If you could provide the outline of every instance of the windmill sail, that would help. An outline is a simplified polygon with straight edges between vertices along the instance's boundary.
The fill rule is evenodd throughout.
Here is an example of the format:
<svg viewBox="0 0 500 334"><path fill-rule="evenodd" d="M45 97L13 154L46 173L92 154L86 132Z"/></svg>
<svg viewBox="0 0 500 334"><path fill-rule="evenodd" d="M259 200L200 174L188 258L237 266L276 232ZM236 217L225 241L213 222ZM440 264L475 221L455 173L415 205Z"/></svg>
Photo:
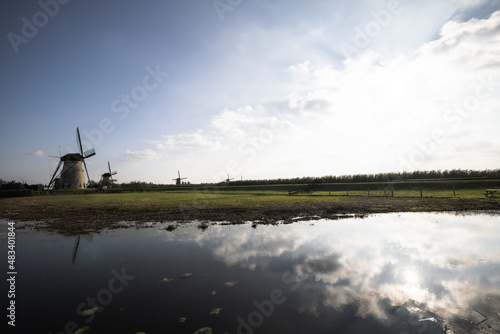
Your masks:
<svg viewBox="0 0 500 334"><path fill-rule="evenodd" d="M90 149L84 152L83 156L85 157L83 158L88 158L96 154L95 151L95 149L93 148Z"/></svg>
<svg viewBox="0 0 500 334"><path fill-rule="evenodd" d="M53 184L55 180L56 176L56 175L58 172L63 162L61 161L63 160L60 160L57 167L56 168L56 169L49 183L48 187L50 188Z"/></svg>

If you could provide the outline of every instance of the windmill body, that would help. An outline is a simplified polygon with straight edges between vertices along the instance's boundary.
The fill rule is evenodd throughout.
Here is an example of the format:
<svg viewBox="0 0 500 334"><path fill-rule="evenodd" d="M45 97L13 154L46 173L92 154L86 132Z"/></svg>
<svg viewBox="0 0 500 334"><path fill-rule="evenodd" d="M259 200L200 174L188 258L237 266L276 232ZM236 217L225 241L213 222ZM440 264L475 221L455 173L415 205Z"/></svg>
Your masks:
<svg viewBox="0 0 500 334"><path fill-rule="evenodd" d="M80 154L75 153L71 154L67 154L61 158L61 162L63 162L62 170L60 175L56 182L55 187L57 189L81 189L86 188L86 185L82 162L83 158Z"/></svg>
<svg viewBox="0 0 500 334"><path fill-rule="evenodd" d="M87 168L86 167L85 159L95 155L95 150L93 149L83 152L79 131L77 127L77 142L80 153L69 153L61 157L58 165L49 183L49 188L53 187L56 189L81 189L86 188L86 183L84 171L84 166L87 175L87 179L90 180Z"/></svg>
<svg viewBox="0 0 500 334"><path fill-rule="evenodd" d="M113 182L113 181L112 177L110 173L105 173L101 176L102 180L102 187L111 187Z"/></svg>

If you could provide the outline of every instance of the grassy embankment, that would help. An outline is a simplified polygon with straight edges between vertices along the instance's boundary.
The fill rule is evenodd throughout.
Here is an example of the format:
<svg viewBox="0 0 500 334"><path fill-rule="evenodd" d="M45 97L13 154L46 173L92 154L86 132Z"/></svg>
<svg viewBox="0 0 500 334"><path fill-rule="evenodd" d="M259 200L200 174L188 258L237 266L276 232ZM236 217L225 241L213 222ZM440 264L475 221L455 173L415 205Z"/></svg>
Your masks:
<svg viewBox="0 0 500 334"><path fill-rule="evenodd" d="M500 195L495 198L486 198L483 190L487 188L500 188L500 180L487 181L437 181L394 183L373 183L325 184L315 187L311 195L304 193L307 187L303 185L227 186L198 186L174 187L161 191L150 191L111 193L96 193L91 191L81 194L68 193L63 191L50 195L0 199L0 218L22 221L39 221L48 223L39 225L62 231L77 232L106 228L120 221L152 222L201 220L224 221L239 223L246 221L258 221L262 223L273 223L277 221L291 222L296 217L311 217L334 218L341 214L360 214L390 212L459 211L476 210L500 210ZM288 196L288 190L300 190L297 196Z"/></svg>

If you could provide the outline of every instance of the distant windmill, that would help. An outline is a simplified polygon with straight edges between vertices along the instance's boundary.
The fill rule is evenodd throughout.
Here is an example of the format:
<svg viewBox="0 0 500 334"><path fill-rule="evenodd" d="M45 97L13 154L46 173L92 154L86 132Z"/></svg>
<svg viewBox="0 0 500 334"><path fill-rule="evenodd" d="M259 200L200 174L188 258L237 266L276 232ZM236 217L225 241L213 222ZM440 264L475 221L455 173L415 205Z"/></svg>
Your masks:
<svg viewBox="0 0 500 334"><path fill-rule="evenodd" d="M181 180L186 179L188 178L181 178L180 173L180 171L178 171L178 178L174 179L172 179L176 181L176 185L181 185Z"/></svg>
<svg viewBox="0 0 500 334"><path fill-rule="evenodd" d="M86 184L82 164L83 162L87 176L87 180L90 181L90 179L85 161L88 158L96 154L94 148L83 152L79 130L77 127L77 144L79 151L78 153L69 153L63 156L58 157L60 160L56 169L49 183L48 188L53 187L56 189L79 189L86 188ZM62 170L60 171L61 166L62 166Z"/></svg>
<svg viewBox="0 0 500 334"><path fill-rule="evenodd" d="M227 174L228 178L224 181L227 183L228 183L235 178L229 178L229 174Z"/></svg>
<svg viewBox="0 0 500 334"><path fill-rule="evenodd" d="M117 174L116 170L112 172L111 169L109 161L108 163L108 171L110 171L103 174L102 173L101 180L101 187L110 187L112 186L114 181L115 181L112 176Z"/></svg>

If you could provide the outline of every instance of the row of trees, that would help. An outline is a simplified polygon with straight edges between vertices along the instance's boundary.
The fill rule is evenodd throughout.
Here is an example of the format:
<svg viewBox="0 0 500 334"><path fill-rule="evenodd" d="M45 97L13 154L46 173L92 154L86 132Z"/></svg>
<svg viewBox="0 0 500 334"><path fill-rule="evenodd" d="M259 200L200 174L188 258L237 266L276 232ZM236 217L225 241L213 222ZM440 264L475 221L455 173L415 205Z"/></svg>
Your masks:
<svg viewBox="0 0 500 334"><path fill-rule="evenodd" d="M447 180L458 179L500 179L500 169L490 170L470 170L455 169L451 170L441 170L421 171L407 172L389 173L367 174L344 175L338 176L325 176L320 178L314 177L306 177L286 179L255 180L235 181L230 183L234 185L251 185L274 184L309 184L332 183L349 183L372 182L387 182L398 181L421 180L434 180L443 179Z"/></svg>
<svg viewBox="0 0 500 334"><path fill-rule="evenodd" d="M311 185L325 183L349 183L372 182L387 182L417 180L427 180L443 179L447 180L458 179L500 179L500 169L490 170L470 170L455 169L451 170L440 170L422 171L391 173L365 174L346 175L336 176L325 176L320 178L314 177L308 177L281 179L232 181L225 185L255 185L278 184L307 184ZM23 189L42 190L44 186L40 184L29 185L25 182L7 181L0 179L0 190L16 190ZM133 181L126 183L116 184L112 187L126 189L150 189L167 187L172 185L157 184L139 181ZM94 181L89 181L88 188L99 188L99 184Z"/></svg>
<svg viewBox="0 0 500 334"><path fill-rule="evenodd" d="M25 190L29 189L34 190L43 190L44 185L40 184L35 184L29 185L24 181L20 182L14 181L7 181L0 179L0 190Z"/></svg>

